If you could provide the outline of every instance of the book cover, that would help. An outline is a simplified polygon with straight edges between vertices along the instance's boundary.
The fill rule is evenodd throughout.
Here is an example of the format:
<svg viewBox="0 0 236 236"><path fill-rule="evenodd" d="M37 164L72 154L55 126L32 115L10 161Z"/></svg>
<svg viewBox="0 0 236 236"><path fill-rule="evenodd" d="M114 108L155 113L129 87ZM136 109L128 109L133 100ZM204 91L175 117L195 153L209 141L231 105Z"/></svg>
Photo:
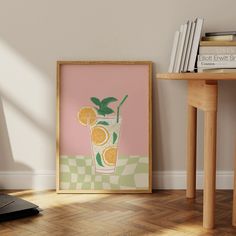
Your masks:
<svg viewBox="0 0 236 236"><path fill-rule="evenodd" d="M199 55L198 57L198 61L207 62L218 62L216 63L223 62L221 63L230 62L236 62L236 54L230 54L232 55L227 54L223 55L225 54L217 54L213 55L209 54L210 55L206 54L202 54L204 55Z"/></svg>
<svg viewBox="0 0 236 236"><path fill-rule="evenodd" d="M235 41L236 39L236 35L220 35L218 36L212 36L202 37L202 41Z"/></svg>
<svg viewBox="0 0 236 236"><path fill-rule="evenodd" d="M184 43L182 55L181 60L180 68L180 72L183 72L184 70L185 59L186 57L187 47L189 42L190 30L191 23L189 20L187 23L186 33Z"/></svg>
<svg viewBox="0 0 236 236"><path fill-rule="evenodd" d="M236 46L200 46L199 51L200 56L202 54L236 54Z"/></svg>
<svg viewBox="0 0 236 236"><path fill-rule="evenodd" d="M199 67L202 68L218 68L216 67L221 68L236 68L236 61L229 62L225 62L209 61L198 61L197 64L198 69Z"/></svg>
<svg viewBox="0 0 236 236"><path fill-rule="evenodd" d="M0 194L0 201L2 204L0 210L0 222L8 220L11 220L23 217L39 214L40 210L37 205L36 205L32 203L16 197L14 196L9 195L5 194Z"/></svg>
<svg viewBox="0 0 236 236"><path fill-rule="evenodd" d="M173 45L171 53L170 65L169 66L168 72L171 73L174 71L174 67L176 56L178 44L180 33L180 31L176 31L175 34L174 38Z"/></svg>
<svg viewBox="0 0 236 236"><path fill-rule="evenodd" d="M205 36L213 36L228 35L236 35L236 31L223 31L219 32L207 32L206 31Z"/></svg>
<svg viewBox="0 0 236 236"><path fill-rule="evenodd" d="M221 68L215 69L210 69L198 68L198 72L211 73L236 73L236 68L223 68L225 69Z"/></svg>
<svg viewBox="0 0 236 236"><path fill-rule="evenodd" d="M185 37L187 26L187 24L183 24L185 25L181 25L180 30L180 36L178 46L176 57L174 69L174 72L178 73L180 71L180 67L182 54L184 43Z"/></svg>
<svg viewBox="0 0 236 236"><path fill-rule="evenodd" d="M186 55L184 66L184 67L183 71L186 72L187 72L188 68L189 61L190 57L190 54L192 46L193 41L193 37L195 30L195 26L196 26L195 22L191 22L190 31L189 41L188 43Z"/></svg>
<svg viewBox="0 0 236 236"><path fill-rule="evenodd" d="M236 46L236 41L200 41L200 46Z"/></svg>
<svg viewBox="0 0 236 236"><path fill-rule="evenodd" d="M0 204L0 209L6 207L11 204L15 202L14 200L10 199L1 199Z"/></svg>
<svg viewBox="0 0 236 236"><path fill-rule="evenodd" d="M188 67L188 71L194 71L195 67L195 63L196 63L198 49L200 40L201 34L203 23L204 20L202 18L198 18L194 21L196 22L196 26L194 34L193 42L191 51L189 63Z"/></svg>

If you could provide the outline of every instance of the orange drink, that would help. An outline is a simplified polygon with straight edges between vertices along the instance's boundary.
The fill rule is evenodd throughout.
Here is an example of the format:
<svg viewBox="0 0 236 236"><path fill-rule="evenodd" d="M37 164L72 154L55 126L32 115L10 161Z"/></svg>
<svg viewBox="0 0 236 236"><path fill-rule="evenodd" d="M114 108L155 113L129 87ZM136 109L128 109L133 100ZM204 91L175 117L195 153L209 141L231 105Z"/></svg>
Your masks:
<svg viewBox="0 0 236 236"><path fill-rule="evenodd" d="M117 117L115 116L113 117L98 117L96 124L90 126L91 142L93 161L95 168L96 172L103 173L114 173L118 157L118 146L120 134L121 118L117 124Z"/></svg>

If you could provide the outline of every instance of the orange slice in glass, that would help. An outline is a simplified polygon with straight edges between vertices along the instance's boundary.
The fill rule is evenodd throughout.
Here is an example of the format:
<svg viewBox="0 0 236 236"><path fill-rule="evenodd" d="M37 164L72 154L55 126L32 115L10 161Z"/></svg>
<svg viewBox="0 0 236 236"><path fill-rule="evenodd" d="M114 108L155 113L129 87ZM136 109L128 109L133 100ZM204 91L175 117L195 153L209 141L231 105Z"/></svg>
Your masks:
<svg viewBox="0 0 236 236"><path fill-rule="evenodd" d="M94 145L101 146L105 144L105 142L106 144L109 138L109 134L106 128L102 126L96 126L92 128L91 135L92 141Z"/></svg>
<svg viewBox="0 0 236 236"><path fill-rule="evenodd" d="M108 147L103 151L103 155L102 156L105 163L109 166L114 166L116 164L117 156L117 147Z"/></svg>

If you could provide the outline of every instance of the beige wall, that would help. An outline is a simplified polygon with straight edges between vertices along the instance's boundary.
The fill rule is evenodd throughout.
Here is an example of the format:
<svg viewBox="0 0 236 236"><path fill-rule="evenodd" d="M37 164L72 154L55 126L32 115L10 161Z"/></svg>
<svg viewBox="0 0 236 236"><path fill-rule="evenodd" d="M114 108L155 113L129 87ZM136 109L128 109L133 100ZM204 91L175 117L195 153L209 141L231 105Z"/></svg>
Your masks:
<svg viewBox="0 0 236 236"><path fill-rule="evenodd" d="M194 19L197 15L205 18L204 31L235 30L236 14L236 0L177 0L98 0L63 0L42 0L38 1L26 0L0 0L0 171L28 171L55 170L55 164L55 64L56 60L153 60L155 68L154 72L165 72L168 66L174 31L188 19ZM154 112L153 117L154 125L153 148L154 170L171 171L185 170L186 130L186 82L158 81L154 80L154 98L153 102ZM224 82L219 85L218 142L218 156L217 169L222 170L232 170L234 142L236 138L236 82ZM202 113L199 119L199 169L202 169L203 125Z"/></svg>

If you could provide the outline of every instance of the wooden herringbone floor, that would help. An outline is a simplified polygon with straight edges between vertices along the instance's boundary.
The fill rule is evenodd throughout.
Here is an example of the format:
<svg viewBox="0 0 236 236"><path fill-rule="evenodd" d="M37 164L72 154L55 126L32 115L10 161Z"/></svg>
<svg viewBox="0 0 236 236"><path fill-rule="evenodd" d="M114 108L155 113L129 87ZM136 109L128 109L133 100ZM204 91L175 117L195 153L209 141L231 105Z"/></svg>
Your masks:
<svg viewBox="0 0 236 236"><path fill-rule="evenodd" d="M216 222L216 229L212 230L204 230L202 227L202 191L198 191L196 200L187 200L185 197L185 191L158 191L151 194L57 194L53 191L20 191L10 193L33 202L38 205L44 210L40 216L22 219L9 222L0 223L0 236L41 236L45 235L66 236L73 236L77 235L88 236L142 236L146 235L187 236L206 236L217 235L221 236L236 235L236 228L231 227L232 191L217 191Z"/></svg>

